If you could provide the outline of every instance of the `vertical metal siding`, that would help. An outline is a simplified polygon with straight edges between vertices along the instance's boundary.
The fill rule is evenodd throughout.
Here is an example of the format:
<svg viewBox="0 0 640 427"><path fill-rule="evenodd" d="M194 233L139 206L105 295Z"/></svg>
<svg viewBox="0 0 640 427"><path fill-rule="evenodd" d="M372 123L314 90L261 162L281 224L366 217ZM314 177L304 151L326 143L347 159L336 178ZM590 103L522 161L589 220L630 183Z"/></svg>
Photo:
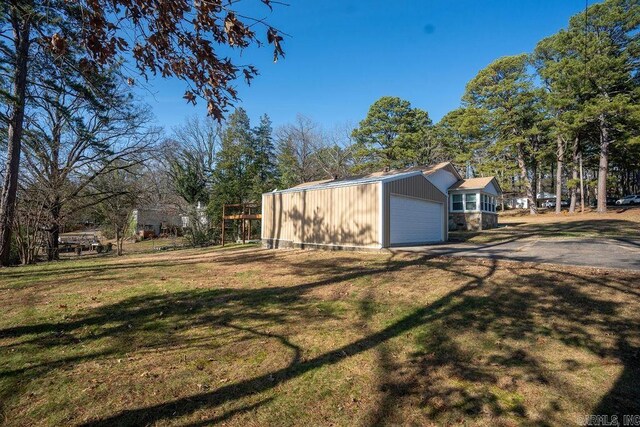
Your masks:
<svg viewBox="0 0 640 427"><path fill-rule="evenodd" d="M276 193L267 193L263 195L263 203L264 215L262 221L262 238L267 239L283 240L299 243L353 246L379 246L379 183L366 184L304 191Z"/></svg>
<svg viewBox="0 0 640 427"><path fill-rule="evenodd" d="M420 175L410 177L389 182L388 185L391 193L413 197L428 200L446 203L446 196L433 184Z"/></svg>

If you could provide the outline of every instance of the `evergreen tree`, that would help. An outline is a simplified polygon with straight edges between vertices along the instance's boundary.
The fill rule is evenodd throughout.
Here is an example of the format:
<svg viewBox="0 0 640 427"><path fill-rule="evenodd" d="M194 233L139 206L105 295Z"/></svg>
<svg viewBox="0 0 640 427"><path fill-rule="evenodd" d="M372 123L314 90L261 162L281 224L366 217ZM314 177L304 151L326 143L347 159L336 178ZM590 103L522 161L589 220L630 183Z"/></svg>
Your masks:
<svg viewBox="0 0 640 427"><path fill-rule="evenodd" d="M500 58L481 71L467 85L463 100L466 106L474 108L486 115L489 136L493 144L492 150L495 154L504 153L517 163L520 174L520 180L526 192L531 213L536 214L536 182L540 151L544 145L546 135L539 125L542 119L541 92L534 84L532 75L528 73L529 57L525 54Z"/></svg>
<svg viewBox="0 0 640 427"><path fill-rule="evenodd" d="M584 142L580 139L585 132L586 123L581 119L586 93L586 82L583 78L584 64L574 51L568 50L572 36L564 30L557 34L547 38L538 43L534 53L534 62L546 92L545 103L550 115L552 133L555 140L556 180L556 212L560 213L562 196L563 169L568 162L568 151L571 150L571 157L572 181L568 182L568 186L571 196L570 212L574 212L577 199L577 190L576 181L578 177L578 164Z"/></svg>
<svg viewBox="0 0 640 427"><path fill-rule="evenodd" d="M639 101L638 83L640 56L640 5L636 2L624 0L610 0L589 7L587 11L570 18L569 28L541 41L535 51L536 65L541 78L547 88L549 105L553 116L553 123L557 144L557 193L560 193L561 168L568 143L572 154L572 179L568 182L571 193L571 212L575 209L578 166L585 152L593 151L597 154L598 184L598 211L606 212L606 196L614 179L610 179L610 163L614 161L614 168L618 170L622 166L637 170L638 162L626 161L634 158L633 138L638 135Z"/></svg>
<svg viewBox="0 0 640 427"><path fill-rule="evenodd" d="M470 107L466 108L461 107L446 114L436 125L434 129L435 138L438 140L447 156L442 160L452 161L460 171L466 171L468 167L472 170L482 170L485 163L488 159L488 138L486 134L485 117L480 110Z"/></svg>
<svg viewBox="0 0 640 427"><path fill-rule="evenodd" d="M252 191L257 201L263 193L274 189L277 181L277 171L275 161L275 149L273 141L272 128L271 121L268 115L264 114L260 119L260 124L253 129L255 151L254 156L253 175L254 173Z"/></svg>
<svg viewBox="0 0 640 427"><path fill-rule="evenodd" d="M206 203L208 200L208 178L200 160L190 152L186 151L177 158L172 160L170 164L170 174L176 193L182 197L189 206L196 206L200 203Z"/></svg>
<svg viewBox="0 0 640 427"><path fill-rule="evenodd" d="M256 201L261 201L254 192L255 178L256 141L250 125L249 117L244 109L238 108L230 115L221 135L221 146L216 156L216 168L213 175L213 184L212 193L209 204L209 215L212 220L212 226L214 230L218 230L220 224L224 204L238 204Z"/></svg>
<svg viewBox="0 0 640 427"><path fill-rule="evenodd" d="M354 130L352 135L358 145L359 151L358 155L365 159L365 163L358 166L362 170L374 170L386 167L393 168L401 168L420 163L429 162L432 123L427 113L419 109L412 108L410 102L399 98L386 96L381 98L372 104L365 119L360 122L359 127Z"/></svg>
<svg viewBox="0 0 640 427"><path fill-rule="evenodd" d="M586 82L584 101L584 107L581 111L581 121L596 124L598 129L598 154L597 211L606 213L610 153L613 145L622 146L630 141L628 131L636 135L640 116L640 92L639 88L640 56L640 5L637 1L627 0L609 0L599 4L595 4L588 9L587 14L581 13L571 18L565 39L563 54L575 57L585 65L576 70L579 77Z"/></svg>

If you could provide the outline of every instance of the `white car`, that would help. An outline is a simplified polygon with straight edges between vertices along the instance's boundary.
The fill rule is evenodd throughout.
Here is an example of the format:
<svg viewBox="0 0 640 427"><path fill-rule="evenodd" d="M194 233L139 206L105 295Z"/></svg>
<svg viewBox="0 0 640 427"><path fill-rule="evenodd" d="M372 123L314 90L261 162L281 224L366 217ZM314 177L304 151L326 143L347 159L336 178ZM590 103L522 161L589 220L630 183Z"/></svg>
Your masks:
<svg viewBox="0 0 640 427"><path fill-rule="evenodd" d="M625 205L640 204L640 195L628 195L623 198L619 199L615 202L617 206L618 205Z"/></svg>

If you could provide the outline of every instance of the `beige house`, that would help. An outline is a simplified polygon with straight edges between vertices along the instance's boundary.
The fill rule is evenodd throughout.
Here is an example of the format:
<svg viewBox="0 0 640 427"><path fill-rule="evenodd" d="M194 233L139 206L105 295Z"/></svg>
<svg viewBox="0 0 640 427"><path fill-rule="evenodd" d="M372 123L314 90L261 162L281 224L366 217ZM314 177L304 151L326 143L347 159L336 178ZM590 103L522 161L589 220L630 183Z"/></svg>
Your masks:
<svg viewBox="0 0 640 427"><path fill-rule="evenodd" d="M163 233L169 233L176 228L183 227L184 218L174 209L142 208L132 210L130 218L130 234L142 237L157 236Z"/></svg>
<svg viewBox="0 0 640 427"><path fill-rule="evenodd" d="M269 248L284 247L369 248L374 249L396 246L406 246L442 242L448 239L450 201L448 192L451 187L464 181L451 163L447 162L432 166L380 172L362 176L305 183L289 189L262 194L262 242Z"/></svg>

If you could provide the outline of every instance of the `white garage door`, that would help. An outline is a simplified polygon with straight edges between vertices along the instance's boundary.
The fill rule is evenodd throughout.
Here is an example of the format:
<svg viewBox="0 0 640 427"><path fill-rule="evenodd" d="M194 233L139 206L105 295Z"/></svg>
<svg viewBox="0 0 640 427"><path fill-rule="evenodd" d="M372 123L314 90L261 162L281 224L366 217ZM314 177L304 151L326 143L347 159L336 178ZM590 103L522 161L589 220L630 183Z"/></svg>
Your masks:
<svg viewBox="0 0 640 427"><path fill-rule="evenodd" d="M390 204L390 244L395 245L404 244L434 242L443 241L443 205L440 203L405 197L391 195Z"/></svg>

